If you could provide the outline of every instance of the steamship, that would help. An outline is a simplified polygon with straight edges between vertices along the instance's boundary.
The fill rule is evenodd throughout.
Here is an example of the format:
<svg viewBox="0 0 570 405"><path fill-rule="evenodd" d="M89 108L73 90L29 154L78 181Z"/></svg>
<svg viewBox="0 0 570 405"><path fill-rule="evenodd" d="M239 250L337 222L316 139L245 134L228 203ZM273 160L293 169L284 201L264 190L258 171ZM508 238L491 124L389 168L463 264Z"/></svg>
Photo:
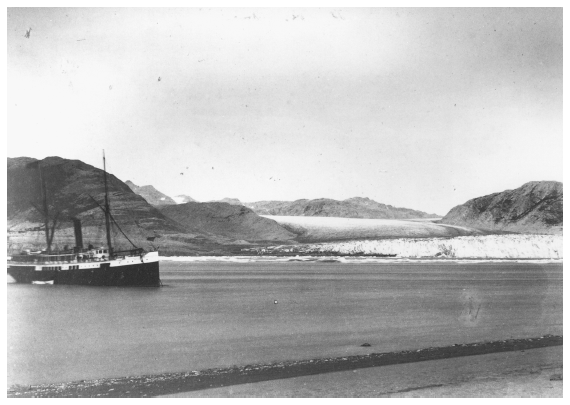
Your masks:
<svg viewBox="0 0 570 405"><path fill-rule="evenodd" d="M133 249L127 250L114 250L111 241L111 220L117 225L111 214L108 195L107 178L105 159L103 154L103 174L105 189L105 198L104 205L100 205L94 198L95 203L104 211L107 245L102 247L83 246L81 222L78 218L71 218L74 224L75 248L58 251L52 251L51 247L55 228L55 220L50 231L45 183L39 161L37 167L40 177L43 205L42 209L38 209L44 217L45 234L47 248L42 251L35 251L25 250L9 258L7 272L17 283L104 286L126 286L157 287L161 285L159 270L159 256L157 251L148 252L133 245Z"/></svg>

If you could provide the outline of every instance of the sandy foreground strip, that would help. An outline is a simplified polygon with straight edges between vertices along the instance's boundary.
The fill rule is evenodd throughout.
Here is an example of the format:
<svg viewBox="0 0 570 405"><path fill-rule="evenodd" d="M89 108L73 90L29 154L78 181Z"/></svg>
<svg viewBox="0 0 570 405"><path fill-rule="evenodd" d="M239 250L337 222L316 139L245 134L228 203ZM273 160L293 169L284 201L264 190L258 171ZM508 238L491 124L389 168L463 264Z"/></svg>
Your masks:
<svg viewBox="0 0 570 405"><path fill-rule="evenodd" d="M514 398L563 398L562 366L563 346L554 346L545 348L459 357L415 363L411 363L361 369L230 386L161 396L167 398L365 398L395 397L440 398L446 397L461 398L503 397Z"/></svg>
<svg viewBox="0 0 570 405"><path fill-rule="evenodd" d="M333 358L278 362L271 364L236 366L229 368L161 374L146 376L84 380L67 383L24 386L13 386L8 389L7 397L150 397L244 384L337 372L358 370L373 367L422 362L430 360L439 360L459 357L518 351L557 346L561 346L563 342L562 336L546 335L538 338L515 339L437 347L407 351L380 353Z"/></svg>

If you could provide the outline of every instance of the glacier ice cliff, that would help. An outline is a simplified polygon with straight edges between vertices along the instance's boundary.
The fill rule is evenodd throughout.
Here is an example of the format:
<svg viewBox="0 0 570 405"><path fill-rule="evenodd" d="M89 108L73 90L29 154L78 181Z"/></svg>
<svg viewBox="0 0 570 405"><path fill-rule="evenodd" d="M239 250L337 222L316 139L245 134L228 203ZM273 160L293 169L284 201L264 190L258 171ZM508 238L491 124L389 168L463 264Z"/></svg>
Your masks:
<svg viewBox="0 0 570 405"><path fill-rule="evenodd" d="M478 258L487 259L497 258L502 259L515 259L519 258L538 259L563 259L563 240L562 235L529 235L509 234L503 235L466 236L451 238L436 238L414 239L407 238L379 240L363 240L304 245L302 249L303 253L324 253L328 252L340 254L394 254L400 257L409 257L413 258L426 257Z"/></svg>

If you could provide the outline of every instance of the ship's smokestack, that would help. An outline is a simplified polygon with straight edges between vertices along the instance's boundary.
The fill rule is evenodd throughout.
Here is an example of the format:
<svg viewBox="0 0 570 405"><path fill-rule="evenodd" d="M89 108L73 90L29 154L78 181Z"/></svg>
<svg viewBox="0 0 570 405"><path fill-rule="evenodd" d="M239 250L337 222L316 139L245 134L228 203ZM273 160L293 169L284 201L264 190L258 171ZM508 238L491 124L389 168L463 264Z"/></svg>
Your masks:
<svg viewBox="0 0 570 405"><path fill-rule="evenodd" d="M82 230L81 225L81 221L77 218L72 218L74 225L75 241L76 249L79 250L83 249Z"/></svg>

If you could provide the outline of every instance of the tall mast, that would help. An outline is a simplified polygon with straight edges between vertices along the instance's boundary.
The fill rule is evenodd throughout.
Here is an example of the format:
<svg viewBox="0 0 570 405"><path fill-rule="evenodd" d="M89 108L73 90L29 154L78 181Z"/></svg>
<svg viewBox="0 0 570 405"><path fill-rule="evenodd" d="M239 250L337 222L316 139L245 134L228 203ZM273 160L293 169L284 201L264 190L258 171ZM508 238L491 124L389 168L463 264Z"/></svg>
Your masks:
<svg viewBox="0 0 570 405"><path fill-rule="evenodd" d="M107 176L106 169L105 154L103 149L104 178L105 196L105 218L106 232L107 242L109 253L109 257L113 256L112 255L111 231L110 228L110 211L108 195Z"/></svg>
<svg viewBox="0 0 570 405"><path fill-rule="evenodd" d="M41 196L42 198L44 218L45 232L47 251L48 254L51 253L51 239L49 233L49 225L48 212L47 195L45 181L42 175L41 165L38 162L38 167L40 179Z"/></svg>

